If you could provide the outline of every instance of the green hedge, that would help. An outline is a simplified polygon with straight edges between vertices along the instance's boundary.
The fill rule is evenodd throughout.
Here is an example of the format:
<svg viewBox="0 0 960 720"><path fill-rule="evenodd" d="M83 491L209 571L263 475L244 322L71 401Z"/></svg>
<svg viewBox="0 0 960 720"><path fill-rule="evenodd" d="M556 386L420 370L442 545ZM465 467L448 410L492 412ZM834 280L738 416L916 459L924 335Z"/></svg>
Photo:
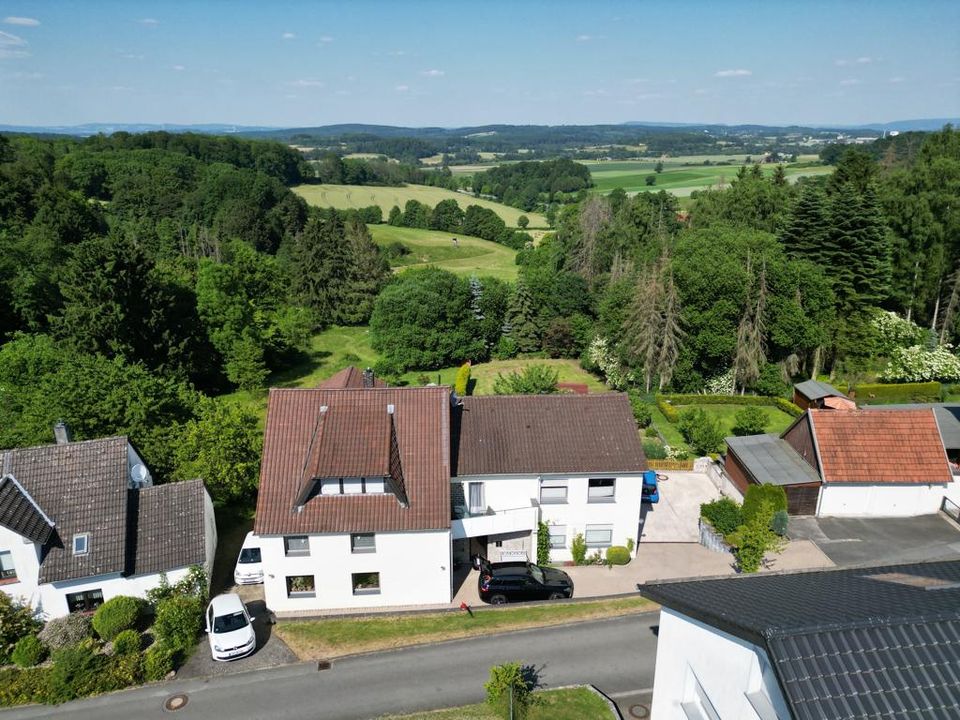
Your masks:
<svg viewBox="0 0 960 720"><path fill-rule="evenodd" d="M32 703L43 703L48 701L48 686L49 668L38 668L20 669L8 668L0 669L0 707L8 707Z"/></svg>
<svg viewBox="0 0 960 720"><path fill-rule="evenodd" d="M670 423L675 424L679 418L679 411L676 406L695 405L744 405L767 406L775 407L793 417L798 417L803 414L803 410L791 402L781 397L777 397L750 395L711 395L689 394L656 395L656 403L658 408Z"/></svg>
<svg viewBox="0 0 960 720"><path fill-rule="evenodd" d="M729 497L723 497L709 503L701 504L700 509L701 517L716 529L718 533L725 537L734 531L743 524L743 512L741 506Z"/></svg>
<svg viewBox="0 0 960 720"><path fill-rule="evenodd" d="M629 563L631 559L629 550L623 546L610 546L606 552L606 561L608 565L625 565Z"/></svg>
<svg viewBox="0 0 960 720"><path fill-rule="evenodd" d="M923 383L906 383L884 384L880 383L855 385L854 389L856 394L856 401L861 404L910 403L940 402L942 387L940 382L925 382Z"/></svg>

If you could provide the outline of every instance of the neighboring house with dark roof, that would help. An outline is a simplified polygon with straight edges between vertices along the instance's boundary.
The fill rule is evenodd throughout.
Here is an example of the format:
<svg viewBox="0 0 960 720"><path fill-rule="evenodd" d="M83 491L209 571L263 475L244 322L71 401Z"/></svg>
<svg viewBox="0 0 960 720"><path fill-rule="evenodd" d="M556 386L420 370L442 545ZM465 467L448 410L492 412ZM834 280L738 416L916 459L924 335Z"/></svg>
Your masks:
<svg viewBox="0 0 960 720"><path fill-rule="evenodd" d="M770 435L727 439L728 450L724 468L735 484L768 483L783 485L787 492L789 513L824 516L910 516L937 513L945 496L960 503L960 485L951 470L937 413L929 406L924 408L893 410L874 409L864 410L810 409L782 433L779 440Z"/></svg>
<svg viewBox="0 0 960 720"><path fill-rule="evenodd" d="M846 395L827 383L814 380L807 380L794 385L793 403L802 409L830 407L833 400L840 401L833 407L839 407L843 409L851 409L855 408L855 403L848 399Z"/></svg>
<svg viewBox="0 0 960 720"><path fill-rule="evenodd" d="M313 389L272 389L269 397L255 530L259 537L265 573L266 604L279 614L346 608L447 604L452 596L453 566L479 553L493 561L536 558L536 531L541 518L549 524L553 560L569 559L572 536L583 532L591 549L599 551L637 539L645 458L627 396L616 394L455 398L447 387L321 387Z"/></svg>
<svg viewBox="0 0 960 720"><path fill-rule="evenodd" d="M727 718L771 720L858 720L864 718L914 718L918 720L960 717L960 561L947 561L877 567L646 584L637 587L642 595L661 605L652 710L654 718Z"/></svg>
<svg viewBox="0 0 960 720"><path fill-rule="evenodd" d="M141 596L160 583L161 572L173 583L185 575L191 565L201 565L210 573L216 545L216 530L212 503L200 480L154 487L149 469L125 436L71 443L64 426L57 427L57 444L0 451L0 590L34 608L44 619L92 609L115 595Z"/></svg>

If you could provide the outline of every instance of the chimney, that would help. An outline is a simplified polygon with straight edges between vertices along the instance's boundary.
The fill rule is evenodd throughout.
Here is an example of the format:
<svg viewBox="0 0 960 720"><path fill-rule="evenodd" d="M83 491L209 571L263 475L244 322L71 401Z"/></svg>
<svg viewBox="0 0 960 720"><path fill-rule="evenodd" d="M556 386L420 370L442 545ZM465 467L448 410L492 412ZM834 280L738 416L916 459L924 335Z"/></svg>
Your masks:
<svg viewBox="0 0 960 720"><path fill-rule="evenodd" d="M375 385L375 377L374 372L371 367L367 367L362 374L362 387L367 388L373 388Z"/></svg>
<svg viewBox="0 0 960 720"><path fill-rule="evenodd" d="M66 444L71 442L71 434L68 425L61 419L54 424L54 435L57 444Z"/></svg>

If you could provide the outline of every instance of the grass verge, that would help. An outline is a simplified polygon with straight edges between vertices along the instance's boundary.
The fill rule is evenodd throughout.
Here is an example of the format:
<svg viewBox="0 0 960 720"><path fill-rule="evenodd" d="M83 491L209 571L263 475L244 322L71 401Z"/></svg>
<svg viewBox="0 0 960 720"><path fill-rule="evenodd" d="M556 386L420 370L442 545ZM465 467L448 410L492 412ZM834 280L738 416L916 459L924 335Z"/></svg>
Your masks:
<svg viewBox="0 0 960 720"><path fill-rule="evenodd" d="M569 622L605 618L653 611L657 606L646 599L632 596L627 598L577 603L559 603L502 609L475 609L472 617L464 613L441 612L412 615L391 615L313 620L285 620L278 623L274 631L303 660L326 659L362 652L376 651L445 640L465 638L498 632L565 624Z"/></svg>
<svg viewBox="0 0 960 720"><path fill-rule="evenodd" d="M528 715L528 720L608 720L613 717L606 703L597 695L586 688L565 688L563 689L540 691L535 693L536 702ZM383 716L378 720L502 720L501 716L495 714L487 704L479 703L465 706L404 715L393 715Z"/></svg>

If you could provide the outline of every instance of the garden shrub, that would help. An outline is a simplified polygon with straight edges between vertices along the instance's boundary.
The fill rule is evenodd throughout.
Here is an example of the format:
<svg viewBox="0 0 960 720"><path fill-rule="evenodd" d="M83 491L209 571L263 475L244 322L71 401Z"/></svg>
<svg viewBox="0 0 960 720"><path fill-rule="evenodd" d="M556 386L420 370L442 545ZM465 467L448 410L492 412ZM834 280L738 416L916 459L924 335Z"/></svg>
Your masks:
<svg viewBox="0 0 960 720"><path fill-rule="evenodd" d="M644 438L642 444L646 458L649 460L659 460L666 459L667 455L667 452L664 446L659 442L650 439Z"/></svg>
<svg viewBox="0 0 960 720"><path fill-rule="evenodd" d="M645 428L644 433L644 437L649 438L659 438L659 433L655 426L651 424Z"/></svg>
<svg viewBox="0 0 960 720"><path fill-rule="evenodd" d="M789 516L786 510L779 510L774 513L771 523L771 528L775 534L781 537L785 536L789 522Z"/></svg>
<svg viewBox="0 0 960 720"><path fill-rule="evenodd" d="M897 348L891 353L887 368L880 374L880 379L896 382L922 383L926 381L939 380L953 382L960 380L960 359L946 346L940 346L930 349L920 345L916 345L906 348Z"/></svg>
<svg viewBox="0 0 960 720"><path fill-rule="evenodd" d="M629 553L632 555L635 547L635 540L631 537L627 537L625 545Z"/></svg>
<svg viewBox="0 0 960 720"><path fill-rule="evenodd" d="M455 379L454 388L456 394L460 397L466 396L468 390L471 373L471 364L468 360L458 369Z"/></svg>
<svg viewBox="0 0 960 720"><path fill-rule="evenodd" d="M767 414L759 406L747 406L736 412L734 417L735 423L732 429L735 436L743 436L756 435L764 433L769 419Z"/></svg>
<svg viewBox="0 0 960 720"><path fill-rule="evenodd" d="M143 657L143 666L144 676L147 681L159 681L164 679L174 668L177 655L177 651L162 642L158 641L148 648Z"/></svg>
<svg viewBox="0 0 960 720"><path fill-rule="evenodd" d="M26 668L35 666L44 660L47 655L47 649L36 635L26 635L18 641L11 654L11 658L16 665L22 668Z"/></svg>
<svg viewBox="0 0 960 720"><path fill-rule="evenodd" d="M630 551L625 546L612 546L606 549L606 563L609 565L625 565L629 563L631 559Z"/></svg>
<svg viewBox="0 0 960 720"><path fill-rule="evenodd" d="M790 401L783 398L775 398L774 402L774 406L791 416L795 418L800 417L805 412L801 408Z"/></svg>
<svg viewBox="0 0 960 720"><path fill-rule="evenodd" d="M656 396L656 404L668 421L675 424L679 418L679 412L676 406L693 405L744 405L773 406L794 417L798 417L803 414L803 410L785 398L754 395L716 395L684 394L669 394Z"/></svg>
<svg viewBox="0 0 960 720"><path fill-rule="evenodd" d="M85 642L53 652L53 665L49 677L49 701L57 704L100 692L116 689L117 685L108 671L108 658L98 653L91 642Z"/></svg>
<svg viewBox="0 0 960 720"><path fill-rule="evenodd" d="M571 542L571 553L573 561L575 565L583 565L585 560L587 548L584 536L582 533L577 533L573 538Z"/></svg>
<svg viewBox="0 0 960 720"><path fill-rule="evenodd" d="M136 630L130 629L119 632L113 640L113 651L114 655L125 655L137 653L140 651L142 644L142 639L140 635Z"/></svg>
<svg viewBox="0 0 960 720"><path fill-rule="evenodd" d="M924 382L926 383L870 384L860 384L855 386L856 399L859 404L905 403L914 403L937 402L941 396L941 384L937 382Z"/></svg>
<svg viewBox="0 0 960 720"><path fill-rule="evenodd" d="M742 508L744 522L748 522L755 516L763 502L770 503L772 515L781 510L786 511L787 507L786 493L783 487L770 484L756 485L751 484L746 491Z"/></svg>
<svg viewBox="0 0 960 720"><path fill-rule="evenodd" d="M71 614L48 621L45 627L38 633L38 637L52 652L73 646L92 636L92 628L90 616L78 613Z"/></svg>
<svg viewBox="0 0 960 720"><path fill-rule="evenodd" d="M716 531L725 537L734 531L743 524L743 514L741 506L730 498L724 497L709 503L701 504L700 509L701 517L711 524Z"/></svg>
<svg viewBox="0 0 960 720"><path fill-rule="evenodd" d="M136 627L141 617L144 607L144 602L138 598L126 596L117 596L107 601L98 608L94 614L92 622L93 628L102 639L106 641L113 640L119 633Z"/></svg>
<svg viewBox="0 0 960 720"><path fill-rule="evenodd" d="M537 536L537 564L542 566L550 563L550 547L549 528L547 524L542 521L538 523Z"/></svg>
<svg viewBox="0 0 960 720"><path fill-rule="evenodd" d="M48 668L36 668L20 669L8 668L0 669L0 707L9 707L32 703L43 703L48 701L48 680L50 672Z"/></svg>
<svg viewBox="0 0 960 720"><path fill-rule="evenodd" d="M489 680L484 686L487 693L487 703L497 715L505 720L523 720L528 717L531 706L535 704L535 699L533 695L533 683L530 678L531 672L519 662L510 662L491 667Z"/></svg>
<svg viewBox="0 0 960 720"><path fill-rule="evenodd" d="M121 688L142 683L144 678L144 657L138 652L116 654L110 659L106 671L109 678L108 682L114 688Z"/></svg>
<svg viewBox="0 0 960 720"><path fill-rule="evenodd" d="M716 419L705 412L701 407L689 407L680 412L677 427L693 451L700 455L704 455L719 451L723 441L723 434Z"/></svg>
<svg viewBox="0 0 960 720"><path fill-rule="evenodd" d="M764 500L759 503L753 516L726 539L734 548L734 552L739 570L745 573L753 573L759 569L766 553L771 551L778 552L782 550L782 540L771 529L772 520L774 515L773 507L769 501Z"/></svg>
<svg viewBox="0 0 960 720"><path fill-rule="evenodd" d="M10 659L10 654L20 639L38 631L42 624L34 617L32 609L15 601L5 593L0 593L0 664L5 663Z"/></svg>
<svg viewBox="0 0 960 720"><path fill-rule="evenodd" d="M175 595L160 602L157 607L153 631L158 641L167 645L172 648L187 649L191 648L197 639L202 624L203 606L198 598L186 595Z"/></svg>
<svg viewBox="0 0 960 720"><path fill-rule="evenodd" d="M628 396L636 423L641 428L649 428L652 420L652 409L649 403L646 402L641 395L635 391L629 389Z"/></svg>

